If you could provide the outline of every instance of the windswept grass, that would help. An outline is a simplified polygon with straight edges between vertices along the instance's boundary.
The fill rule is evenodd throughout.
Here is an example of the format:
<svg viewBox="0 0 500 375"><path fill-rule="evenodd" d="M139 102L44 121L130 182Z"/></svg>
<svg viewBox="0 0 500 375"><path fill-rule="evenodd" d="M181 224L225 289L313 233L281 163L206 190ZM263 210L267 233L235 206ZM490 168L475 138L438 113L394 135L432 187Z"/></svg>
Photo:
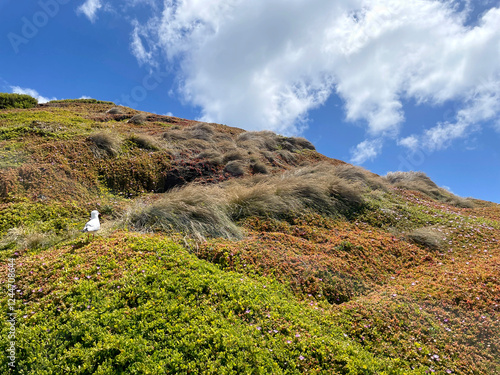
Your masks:
<svg viewBox="0 0 500 375"><path fill-rule="evenodd" d="M115 157L119 154L122 142L120 136L113 132L109 131L100 131L90 135L87 139L91 142L91 148L95 156L101 158L111 157Z"/></svg>
<svg viewBox="0 0 500 375"><path fill-rule="evenodd" d="M219 186L190 185L167 192L163 197L148 204L139 202L132 207L123 222L134 230L149 231L183 232L197 239L208 237L241 238L241 233L237 228L235 222L245 218L254 216L284 219L298 215L304 212L315 212L334 217L346 216L350 217L363 208L364 200L362 196L363 187L335 175L335 167L327 164L314 167L307 167L264 178L259 176L229 181Z"/></svg>
<svg viewBox="0 0 500 375"><path fill-rule="evenodd" d="M133 229L145 232L160 231L170 233L181 232L189 235L198 240L203 240L206 236L232 238L241 238L242 233L230 219L225 202L225 194L220 188L195 185L185 187L172 190L161 199L153 203L137 202L127 211L123 219L125 224Z"/></svg>
<svg viewBox="0 0 500 375"><path fill-rule="evenodd" d="M474 200L458 197L444 189L439 187L424 173L411 171L412 172L394 172L388 173L385 177L390 184L401 189L412 190L421 192L434 199L441 202L464 208L471 208L475 207Z"/></svg>
<svg viewBox="0 0 500 375"><path fill-rule="evenodd" d="M442 245L445 239L444 235L438 231L439 228L426 227L422 228L416 229L415 230L407 234L408 238L412 241L418 244L434 250L439 249Z"/></svg>

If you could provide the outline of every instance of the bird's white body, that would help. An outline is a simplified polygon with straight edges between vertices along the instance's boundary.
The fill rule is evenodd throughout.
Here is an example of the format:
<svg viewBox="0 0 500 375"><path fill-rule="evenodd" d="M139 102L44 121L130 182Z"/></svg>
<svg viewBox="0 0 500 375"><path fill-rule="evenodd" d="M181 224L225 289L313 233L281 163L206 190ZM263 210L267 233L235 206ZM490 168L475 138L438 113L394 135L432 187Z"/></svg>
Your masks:
<svg viewBox="0 0 500 375"><path fill-rule="evenodd" d="M91 212L91 218L86 224L83 230L83 232L94 232L100 229L99 212L95 210Z"/></svg>

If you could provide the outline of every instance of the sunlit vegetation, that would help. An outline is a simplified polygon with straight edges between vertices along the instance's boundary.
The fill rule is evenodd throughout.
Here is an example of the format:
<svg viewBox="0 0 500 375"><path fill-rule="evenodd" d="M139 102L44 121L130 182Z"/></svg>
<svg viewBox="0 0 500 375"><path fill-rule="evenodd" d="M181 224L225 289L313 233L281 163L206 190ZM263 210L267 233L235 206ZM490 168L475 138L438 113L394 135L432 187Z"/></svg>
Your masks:
<svg viewBox="0 0 500 375"><path fill-rule="evenodd" d="M452 195L419 172L393 173L383 177L319 154L308 140L263 132L249 132L224 126L144 113L93 99L55 101L29 109L0 110L0 260L15 257L18 280L16 342L18 374L116 374L200 373L213 374L491 374L500 373L500 205ZM79 233L94 208L102 213L102 228L94 238L87 239ZM0 350L7 349L7 325L2 326ZM0 360L1 373L7 373L6 355ZM5 292L1 300L3 312L8 304ZM6 267L0 268L0 278L5 281Z"/></svg>

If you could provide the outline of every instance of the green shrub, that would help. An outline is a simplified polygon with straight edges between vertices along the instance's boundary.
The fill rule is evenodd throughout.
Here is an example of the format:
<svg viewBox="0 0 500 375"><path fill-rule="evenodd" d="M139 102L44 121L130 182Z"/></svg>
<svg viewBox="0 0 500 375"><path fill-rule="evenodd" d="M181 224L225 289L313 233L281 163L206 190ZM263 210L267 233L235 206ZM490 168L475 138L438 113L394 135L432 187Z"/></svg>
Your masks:
<svg viewBox="0 0 500 375"><path fill-rule="evenodd" d="M28 95L22 94L0 93L0 109L19 108L23 108L25 109L34 107L38 104L38 100Z"/></svg>
<svg viewBox="0 0 500 375"><path fill-rule="evenodd" d="M114 105L116 104L110 101L103 101L95 99L89 98L83 98L81 99L71 99L53 100L48 103L75 103L94 104L103 104Z"/></svg>

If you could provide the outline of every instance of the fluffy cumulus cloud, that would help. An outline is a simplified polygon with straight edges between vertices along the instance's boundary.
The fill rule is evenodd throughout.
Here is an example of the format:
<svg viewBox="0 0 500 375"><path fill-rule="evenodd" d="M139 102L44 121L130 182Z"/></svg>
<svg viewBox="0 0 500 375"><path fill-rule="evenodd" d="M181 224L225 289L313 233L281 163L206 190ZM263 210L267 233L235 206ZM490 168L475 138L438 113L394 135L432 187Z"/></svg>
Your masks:
<svg viewBox="0 0 500 375"><path fill-rule="evenodd" d="M30 88L24 88L17 86L11 86L11 89L13 93L20 94L24 94L29 95L37 99L39 103L44 103L48 102L52 100L56 100L58 99L54 97L52 98L48 98L41 95L35 90Z"/></svg>
<svg viewBox="0 0 500 375"><path fill-rule="evenodd" d="M358 164L362 164L369 160L373 160L380 152L382 148L382 142L379 138L374 140L366 140L357 145L352 151L352 155L351 162Z"/></svg>
<svg viewBox="0 0 500 375"><path fill-rule="evenodd" d="M170 65L177 66L179 89L186 101L200 108L203 120L225 123L250 129L270 129L287 134L299 133L307 124L309 111L324 104L330 95L337 95L343 100L346 120L366 124L368 138L353 150L353 161L363 162L376 156L382 148L381 137L397 138L405 119L403 102L411 100L422 106L429 105L438 106L453 101L459 105L452 121L436 124L428 129L399 141L401 145L412 148L423 147L439 149L477 129L479 125L499 115L500 65L500 8L490 7L471 24L469 8L453 0L252 0L163 0L162 9L144 23L135 22L131 48L140 63L154 63L165 57Z"/></svg>
<svg viewBox="0 0 500 375"><path fill-rule="evenodd" d="M97 15L97 11L102 8L102 4L100 0L86 0L82 5L78 7L78 11L79 13L83 13L91 22L95 22Z"/></svg>

